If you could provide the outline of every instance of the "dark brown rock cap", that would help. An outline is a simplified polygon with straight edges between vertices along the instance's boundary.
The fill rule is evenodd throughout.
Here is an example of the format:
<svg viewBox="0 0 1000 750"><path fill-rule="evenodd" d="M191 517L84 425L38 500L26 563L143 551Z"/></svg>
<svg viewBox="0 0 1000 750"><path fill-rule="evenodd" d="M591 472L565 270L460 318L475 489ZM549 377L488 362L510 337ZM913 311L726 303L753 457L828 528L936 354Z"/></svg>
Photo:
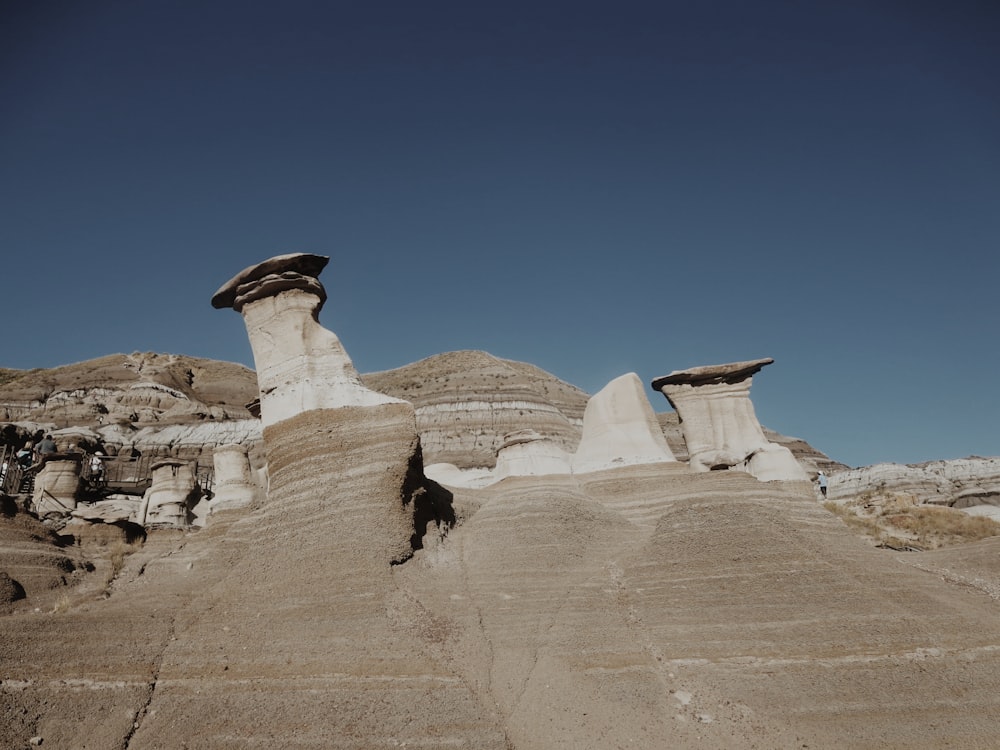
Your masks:
<svg viewBox="0 0 1000 750"><path fill-rule="evenodd" d="M773 357L753 360L737 362L728 364L703 366L682 370L674 371L667 375L656 378L652 381L652 387L659 391L666 385L681 385L686 384L696 386L701 385L725 383L738 383L751 377L765 366L774 363Z"/></svg>
<svg viewBox="0 0 1000 750"><path fill-rule="evenodd" d="M306 253L293 253L273 257L255 265L247 267L223 285L213 296L211 302L214 308L219 309L233 307L238 297L246 291L247 285L258 283L267 277L277 277L287 279L295 277L306 277L317 278L329 261L329 257Z"/></svg>

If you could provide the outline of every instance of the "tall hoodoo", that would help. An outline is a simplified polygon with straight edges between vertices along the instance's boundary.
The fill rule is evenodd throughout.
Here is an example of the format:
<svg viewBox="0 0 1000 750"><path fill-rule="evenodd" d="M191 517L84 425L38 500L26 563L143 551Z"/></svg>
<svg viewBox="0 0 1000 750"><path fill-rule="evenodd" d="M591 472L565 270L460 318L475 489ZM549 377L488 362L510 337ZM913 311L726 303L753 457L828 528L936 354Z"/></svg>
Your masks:
<svg viewBox="0 0 1000 750"><path fill-rule="evenodd" d="M696 471L735 468L744 470L761 480L807 480L807 475L787 448L768 441L756 416L749 394L753 375L774 361L771 357L755 360L680 370L652 380L652 387L662 393L678 413L690 456L691 468Z"/></svg>
<svg viewBox="0 0 1000 750"><path fill-rule="evenodd" d="M242 271L220 288L212 298L213 307L220 308L231 307L244 317L254 358L260 392L262 425L266 427L309 410L402 402L366 388L337 335L319 325L318 315L327 297L325 289L316 277L328 263L328 257L301 253L277 256Z"/></svg>
<svg viewBox="0 0 1000 750"><path fill-rule="evenodd" d="M352 529L360 538L342 541L372 554L373 565L400 559L411 552L412 507L405 507L401 495L414 478L408 476L419 447L413 405L366 388L337 335L319 325L318 316L327 294L317 277L330 260L324 256L302 253L277 256L242 271L220 288L211 300L215 308L232 307L244 317L257 371L264 445L270 479L268 501L281 503L293 516L296 508L310 517L322 506L349 537ZM387 496L372 492L333 502L334 488L342 484L346 473L356 474L373 465L370 454L375 453L384 463L377 481L386 483Z"/></svg>
<svg viewBox="0 0 1000 750"><path fill-rule="evenodd" d="M319 325L317 315L327 295L316 276L328 262L326 257L300 254L275 257L240 273L213 297L214 307L233 307L244 317L258 372L263 441L268 477L266 499L247 527L254 550L234 565L231 577L236 581L227 610L237 621L252 623L244 638L217 646L207 657L218 660L223 647L231 682L224 680L210 695L166 696L150 709L149 736L155 736L157 721L169 727L174 744L198 744L215 729L187 720L182 730L169 723L169 709L195 699L207 724L239 702L247 691L283 696L243 719L258 726L287 727L286 736L312 731L310 745L330 747L417 745L504 748L492 705L481 702L444 662L434 660L414 630L386 614L400 610L401 602L391 564L411 556L418 537L414 532L414 506L426 488L413 405L365 388L337 336ZM185 668L160 676L184 683ZM369 675L378 673L379 689L373 689ZM261 601L272 604L262 614Z"/></svg>

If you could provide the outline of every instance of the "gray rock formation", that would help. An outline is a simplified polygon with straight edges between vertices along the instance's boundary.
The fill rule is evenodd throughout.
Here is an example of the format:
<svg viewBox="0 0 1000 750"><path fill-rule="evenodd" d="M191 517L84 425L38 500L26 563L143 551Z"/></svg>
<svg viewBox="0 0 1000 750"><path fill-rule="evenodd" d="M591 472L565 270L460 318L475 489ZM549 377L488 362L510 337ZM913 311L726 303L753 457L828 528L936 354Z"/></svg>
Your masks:
<svg viewBox="0 0 1000 750"><path fill-rule="evenodd" d="M665 462L676 463L676 459L668 445L638 376L634 373L628 373L613 380L589 400L584 414L582 439L572 460L574 473L580 473L637 464Z"/></svg>
<svg viewBox="0 0 1000 750"><path fill-rule="evenodd" d="M839 502L856 499L866 494L897 493L912 495L918 502L953 507L964 510L980 506L1000 506L1000 458L969 457L962 459L929 462L911 465L885 463L837 472L830 476L828 494L831 500Z"/></svg>
<svg viewBox="0 0 1000 750"><path fill-rule="evenodd" d="M191 524L191 509L200 501L201 493L192 466L188 462L175 459L164 459L151 465L152 475L151 484L145 494L140 512L140 524L148 526L158 525L184 528Z"/></svg>
<svg viewBox="0 0 1000 750"><path fill-rule="evenodd" d="M82 453L58 453L51 456L38 471L35 481L32 505L39 517L68 517L77 506L82 458Z"/></svg>
<svg viewBox="0 0 1000 750"><path fill-rule="evenodd" d="M209 504L210 513L249 506L257 500L262 490L255 482L246 447L237 443L217 446L213 454L214 471L213 496Z"/></svg>
<svg viewBox="0 0 1000 750"><path fill-rule="evenodd" d="M255 362L260 396L261 417L264 428L308 411L345 407L400 403L397 399L380 394L365 387L338 337L318 323L318 315L326 298L326 292L316 276L328 262L328 258L307 254L289 254L273 258L246 269L229 281L213 296L212 303L216 308L231 307L244 316Z"/></svg>
<svg viewBox="0 0 1000 750"><path fill-rule="evenodd" d="M405 504L404 494L419 447L413 408L409 403L366 388L337 336L319 324L318 315L327 294L316 276L329 259L308 254L288 254L249 267L221 287L211 301L216 308L231 306L243 315L258 374L264 446L270 480L268 501L290 513L293 507L310 508L309 515L327 503L328 488L336 484L353 465L381 475L378 482L395 482L396 491L387 496L376 492L337 506L335 514L344 528L343 538L354 538L371 557L368 564L384 564L406 557L411 551L412 507ZM382 453L377 468L351 452L361 448Z"/></svg>
<svg viewBox="0 0 1000 750"><path fill-rule="evenodd" d="M364 382L373 389L413 403L416 411L417 426L426 463L450 463L461 469L493 468L506 435L524 429L531 429L571 454L580 440L583 412L589 396L583 391L530 364L501 359L481 351L457 351L438 355L392 370L362 375Z"/></svg>
<svg viewBox="0 0 1000 750"><path fill-rule="evenodd" d="M662 392L678 413L688 448L690 466L696 471L736 468L750 473L761 480L804 480L809 478L788 449L768 441L756 416L749 394L753 375L774 360L767 358L721 365L699 367L675 372L652 380L653 388Z"/></svg>
<svg viewBox="0 0 1000 750"><path fill-rule="evenodd" d="M525 429L508 434L500 448L492 475L495 482L510 476L540 476L552 474L571 474L570 457L566 451L553 440L542 435L531 429Z"/></svg>

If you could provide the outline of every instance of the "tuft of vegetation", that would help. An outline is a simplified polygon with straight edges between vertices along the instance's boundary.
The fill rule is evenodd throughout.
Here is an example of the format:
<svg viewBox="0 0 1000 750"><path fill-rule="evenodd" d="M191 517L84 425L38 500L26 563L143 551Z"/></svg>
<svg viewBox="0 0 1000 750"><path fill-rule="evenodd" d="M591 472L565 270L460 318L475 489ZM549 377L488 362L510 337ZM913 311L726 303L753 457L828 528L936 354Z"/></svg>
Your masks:
<svg viewBox="0 0 1000 750"><path fill-rule="evenodd" d="M882 488L873 492L867 492L847 503L825 502L824 507L839 517L853 530L872 539L880 546L896 550L921 551L970 542L1000 535L1000 524L990 518L970 516L960 511L947 507L919 504L914 496L903 493L893 493Z"/></svg>
<svg viewBox="0 0 1000 750"><path fill-rule="evenodd" d="M52 614L62 614L68 611L72 604L72 600L68 593L64 593L58 598L53 607Z"/></svg>
<svg viewBox="0 0 1000 750"><path fill-rule="evenodd" d="M108 568L106 573L104 589L103 592L105 596L110 595L110 587L123 569L126 557L137 549L134 545L119 541L109 547L107 557Z"/></svg>

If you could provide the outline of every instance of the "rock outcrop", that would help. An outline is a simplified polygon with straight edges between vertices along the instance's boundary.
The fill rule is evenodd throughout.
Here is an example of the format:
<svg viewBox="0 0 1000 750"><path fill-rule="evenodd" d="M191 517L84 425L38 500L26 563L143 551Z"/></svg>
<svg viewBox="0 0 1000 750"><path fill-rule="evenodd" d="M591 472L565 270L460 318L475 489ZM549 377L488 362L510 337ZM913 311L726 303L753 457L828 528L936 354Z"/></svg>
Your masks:
<svg viewBox="0 0 1000 750"><path fill-rule="evenodd" d="M79 453L57 453L50 456L39 469L35 478L32 505L36 514L40 517L68 517L77 506L77 496L80 486L81 463L83 455Z"/></svg>
<svg viewBox="0 0 1000 750"><path fill-rule="evenodd" d="M409 403L366 388L337 336L320 325L317 318L327 295L317 276L329 259L309 254L281 255L245 269L219 289L211 301L216 308L231 307L243 315L258 375L264 446L270 480L267 500L292 515L292 508L307 508L310 517L328 505L329 489L352 470L381 475L374 483L396 487L395 491L360 496L331 509L344 527L343 540L352 539L365 551L368 565L388 564L409 555L413 531L411 498L404 496L417 488L411 475L415 460L419 467L419 447L413 407ZM375 464L357 454L381 455Z"/></svg>
<svg viewBox="0 0 1000 750"><path fill-rule="evenodd" d="M530 429L570 453L575 451L580 438L583 413L588 397L586 393L529 364L501 359L480 351L460 351L437 355L393 370L363 375L363 380L370 388L414 403L424 458L427 463L450 463L461 469L492 468L506 436L519 430Z"/></svg>
<svg viewBox="0 0 1000 750"><path fill-rule="evenodd" d="M554 441L530 429L525 429L508 434L498 452L496 465L492 473L493 480L498 481L510 476L540 476L552 474L571 474L570 457L563 448Z"/></svg>
<svg viewBox="0 0 1000 750"><path fill-rule="evenodd" d="M830 476L828 494L830 500L841 502L856 499L866 494L891 493L902 493L913 496L918 502L952 507L963 510L981 506L1000 506L1000 458L969 457L962 459L929 462L911 465L884 463L835 473Z"/></svg>
<svg viewBox="0 0 1000 750"><path fill-rule="evenodd" d="M787 448L768 441L756 416L749 394L753 375L774 360L767 358L715 366L705 366L675 372L652 380L652 387L662 392L678 413L688 448L690 465L695 472L735 468L744 470L762 480L804 480L808 477Z"/></svg>
<svg viewBox="0 0 1000 750"><path fill-rule="evenodd" d="M187 527L191 521L191 511L200 499L201 493L192 466L187 462L175 459L165 459L152 464L151 486L146 491L140 516L140 523L147 526L160 525L182 528Z"/></svg>
<svg viewBox="0 0 1000 750"><path fill-rule="evenodd" d="M114 424L162 424L248 418L245 406L257 393L254 372L241 365L170 354L134 353L129 355L117 354L48 370L36 370L19 373L0 386L0 420L12 422L37 422L62 427L97 427Z"/></svg>
<svg viewBox="0 0 1000 750"><path fill-rule="evenodd" d="M269 478L266 499L223 513L199 531L154 529L132 558L112 547L94 558L95 575L63 594L88 566L66 540L6 504L0 517L0 608L5 610L0 647L0 746L123 748L314 748L461 747L488 750L596 750L606 748L991 747L1000 731L1000 620L996 544L959 557L932 557L927 568L861 542L817 502L807 482L760 482L742 471L689 472L671 460L629 375L598 394L583 428L611 447L587 447L586 471L564 472L565 445L553 437L572 422L553 396L554 411L501 442L493 485L448 491L423 478L416 414L408 402L366 392L336 336L319 328L317 314L325 293L315 276L327 262L316 256L281 256L247 270L217 294L216 302L241 308L261 373L262 442ZM706 469L725 456L765 475L774 465L753 465L754 455L775 456L750 407L745 366L709 375L737 383L666 383L708 389L693 396L680 387L683 419L703 415L689 452ZM439 411L427 424L442 448L474 466L480 449L446 436ZM244 485L248 468L240 466L218 471Z"/></svg>
<svg viewBox="0 0 1000 750"><path fill-rule="evenodd" d="M219 445L213 453L214 469L213 495L209 504L211 513L227 510L246 507L254 503L263 490L255 482L246 446L238 444Z"/></svg>
<svg viewBox="0 0 1000 750"><path fill-rule="evenodd" d="M572 461L574 473L589 472L635 464L664 462L677 463L660 427L637 374L628 373L613 380L599 392L589 399L584 415L582 437Z"/></svg>

